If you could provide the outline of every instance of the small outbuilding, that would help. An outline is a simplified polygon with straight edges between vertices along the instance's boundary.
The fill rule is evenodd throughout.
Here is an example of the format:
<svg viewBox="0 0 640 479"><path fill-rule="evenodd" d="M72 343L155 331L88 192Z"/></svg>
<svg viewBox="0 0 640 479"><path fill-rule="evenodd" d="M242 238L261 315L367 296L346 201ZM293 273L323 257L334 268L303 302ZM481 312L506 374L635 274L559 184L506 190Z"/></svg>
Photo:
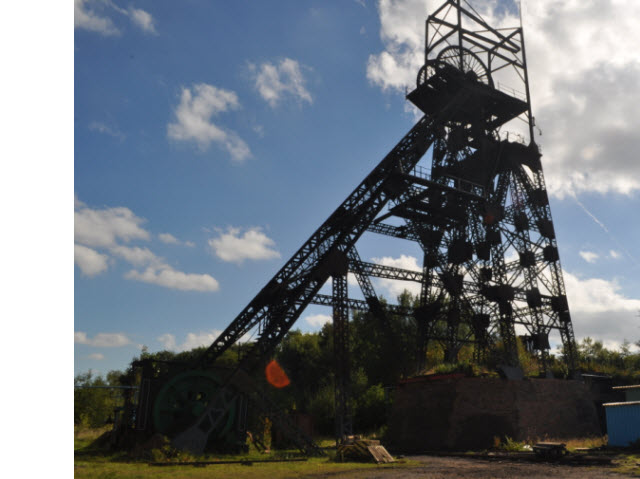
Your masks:
<svg viewBox="0 0 640 479"><path fill-rule="evenodd" d="M613 390L619 392L624 393L625 397L624 401L629 402L640 401L640 385L628 385L626 386L620 386L612 387Z"/></svg>
<svg viewBox="0 0 640 479"><path fill-rule="evenodd" d="M608 445L618 447L627 447L635 443L640 442L640 401L628 401L630 402L604 403L606 413L608 437Z"/></svg>

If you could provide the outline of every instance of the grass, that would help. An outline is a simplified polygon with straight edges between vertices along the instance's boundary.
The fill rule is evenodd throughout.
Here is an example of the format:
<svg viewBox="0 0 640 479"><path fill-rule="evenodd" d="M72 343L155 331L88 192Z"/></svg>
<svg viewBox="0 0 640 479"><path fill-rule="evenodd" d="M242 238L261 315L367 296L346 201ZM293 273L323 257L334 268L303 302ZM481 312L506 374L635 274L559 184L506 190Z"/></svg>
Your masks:
<svg viewBox="0 0 640 479"><path fill-rule="evenodd" d="M102 428L93 429L89 428L82 428L74 425L74 450L86 449L99 437L107 431L111 429L111 426L106 426Z"/></svg>
<svg viewBox="0 0 640 479"><path fill-rule="evenodd" d="M504 441L497 440L499 444L497 448L504 451L523 451L525 444L533 445L538 442L547 442L564 443L570 452L576 452L577 449L597 449L607 445L607 435L599 437L561 439L547 438L534 441L520 442L512 440L507 436ZM640 447L635 447L632 449L603 449L602 453L611 457L615 472L628 476L635 477L640 477Z"/></svg>
<svg viewBox="0 0 640 479"><path fill-rule="evenodd" d="M607 435L603 436L600 436L581 438L557 439L555 438L550 438L546 437L542 439L538 439L536 442L564 443L569 451L573 451L577 449L584 448L598 448L607 445Z"/></svg>
<svg viewBox="0 0 640 479"><path fill-rule="evenodd" d="M74 464L75 478L99 479L116 478L120 479L175 478L195 479L217 477L232 477L241 479L306 477L321 474L375 471L382 469L405 468L413 465L413 461L401 461L393 464L379 465L372 463L348 462L333 462L332 457L336 452L327 450L329 457L311 458L304 462L280 462L268 463L209 465L201 467L188 466L150 466L148 462L156 460L163 462L190 461L256 460L275 459L286 456L299 456L295 451L274 451L270 454L261 454L253 449L246 455L207 455L195 457L185 453L176 453L164 448L154 450L145 458L133 458L125 453L113 453L96 447L92 444L106 429L98 430L74 430L74 443L75 455ZM320 447L329 448L335 445L335 441L328 439L319 441Z"/></svg>
<svg viewBox="0 0 640 479"><path fill-rule="evenodd" d="M110 427L99 429L75 429L74 434L74 473L76 479L103 479L116 478L120 479L173 478L198 479L222 477L231 477L243 479L311 477L316 475L345 474L361 477L369 476L382 469L410 468L420 464L416 461L402 460L393 464L379 465L372 463L348 462L333 462L335 442L331 439L320 439L317 443L327 451L329 457L319 458L310 458L304 462L283 462L267 463L210 465L202 467L186 466L170 466L160 467L150 466L149 462L155 460L168 462L173 461L257 460L272 459L287 456L296 457L297 451L274 451L270 454L262 454L253 449L246 455L208 455L197 457L173 451L167 456L167 450L155 449L146 457L134 458L123 452L114 453L96 447L93 442ZM606 444L606 436L598 438L585 438L563 439L544 438L539 441L518 442L507 438L500 442L500 449L507 451L522 451L525 445L541 441L565 443L570 451L580 448L596 448ZM636 477L640 476L640 453L636 450L609 450L613 457L614 471L623 475Z"/></svg>
<svg viewBox="0 0 640 479"><path fill-rule="evenodd" d="M614 459L615 468L614 471L622 474L634 477L640 477L640 454L631 454L623 453Z"/></svg>

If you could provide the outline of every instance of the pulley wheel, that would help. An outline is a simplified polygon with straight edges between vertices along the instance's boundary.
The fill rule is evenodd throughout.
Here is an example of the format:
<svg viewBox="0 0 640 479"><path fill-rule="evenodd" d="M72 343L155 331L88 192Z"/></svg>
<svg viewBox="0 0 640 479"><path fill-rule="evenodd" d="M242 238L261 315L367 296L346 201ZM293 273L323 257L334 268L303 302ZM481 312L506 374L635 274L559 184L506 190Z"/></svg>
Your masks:
<svg viewBox="0 0 640 479"><path fill-rule="evenodd" d="M453 45L445 48L438 53L437 62L452 66L461 71L468 77L491 86L493 86L493 81L487 67L475 53L466 48Z"/></svg>
<svg viewBox="0 0 640 479"><path fill-rule="evenodd" d="M214 414L225 415L218 423L217 427L213 434L220 437L227 433L233 425L236 414L236 405L232 392L225 392L219 396L220 380L213 374L206 371L188 371L172 377L160 390L154 403L153 416L155 430L170 437L190 427L209 405L211 401L216 400L213 410Z"/></svg>

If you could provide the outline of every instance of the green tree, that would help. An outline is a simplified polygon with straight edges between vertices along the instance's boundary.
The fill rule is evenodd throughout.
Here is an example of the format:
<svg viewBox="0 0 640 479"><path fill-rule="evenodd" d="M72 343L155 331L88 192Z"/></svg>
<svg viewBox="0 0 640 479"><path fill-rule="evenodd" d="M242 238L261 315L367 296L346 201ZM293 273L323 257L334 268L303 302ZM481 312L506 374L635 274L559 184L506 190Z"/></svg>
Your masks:
<svg viewBox="0 0 640 479"><path fill-rule="evenodd" d="M95 377L90 369L87 373L78 375L74 379L74 424L94 428L103 426L113 418L114 410L119 404L119 391L116 389L109 389L109 386L120 386L122 374L120 371L111 371L107 374L106 379L99 375Z"/></svg>
<svg viewBox="0 0 640 479"><path fill-rule="evenodd" d="M331 352L323 348L323 342L319 333L310 333L304 334L298 330L293 330L287 334L276 350L276 359L287 374L291 383L287 388L292 405L298 410L307 412L312 399L320 388L332 382L332 372L333 368Z"/></svg>

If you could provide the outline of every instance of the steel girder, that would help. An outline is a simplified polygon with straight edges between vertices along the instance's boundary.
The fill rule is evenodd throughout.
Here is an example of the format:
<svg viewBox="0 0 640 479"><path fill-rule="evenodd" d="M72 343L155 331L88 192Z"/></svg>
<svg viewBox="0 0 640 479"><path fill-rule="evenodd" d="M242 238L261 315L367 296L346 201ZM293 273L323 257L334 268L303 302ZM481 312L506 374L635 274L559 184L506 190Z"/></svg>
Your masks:
<svg viewBox="0 0 640 479"><path fill-rule="evenodd" d="M398 176L413 169L435 140L437 133L470 94L461 90L452 95L447 105L436 115L424 116L359 185L267 284L192 366L202 368L212 365L218 357L254 327L259 326L257 338L245 352L236 371L231 374L223 388L233 388L236 376L254 371L265 361L329 278L346 274L348 260L347 255L356 242L388 202L403 193L408 184ZM217 420L212 411L206 409L193 425L173 438L172 442L176 447L198 452L203 450Z"/></svg>

